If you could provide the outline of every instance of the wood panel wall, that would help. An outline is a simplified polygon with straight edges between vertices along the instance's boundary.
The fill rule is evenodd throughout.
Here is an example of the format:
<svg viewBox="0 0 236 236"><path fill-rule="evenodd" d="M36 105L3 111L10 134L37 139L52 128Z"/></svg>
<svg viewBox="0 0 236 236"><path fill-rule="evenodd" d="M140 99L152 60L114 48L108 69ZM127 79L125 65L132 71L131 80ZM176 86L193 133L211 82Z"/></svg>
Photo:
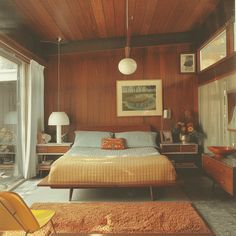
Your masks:
<svg viewBox="0 0 236 236"><path fill-rule="evenodd" d="M172 46L168 46L141 48L136 48L131 50L131 56L137 61L138 69L133 75L127 76L122 75L118 70L117 66L119 61L124 57L124 50L117 50L102 52L79 54L61 55L60 78L60 109L67 113L71 122L70 126L64 129L69 129L70 133L69 138L71 140L73 131L80 126L119 125L129 125L148 124L152 125L155 130L164 129L171 129L175 123L182 117L184 110L190 110L197 113L197 86L195 74L181 74L179 70L179 59L180 53L192 52L190 45L176 45ZM172 117L169 121L159 116L147 117L117 117L116 112L116 80L126 80L152 79L161 79L163 84L163 108L170 108L172 112ZM45 75L45 124L46 130L50 133L55 133L55 127L47 127L47 121L50 113L57 110L57 57L51 56L49 59Z"/></svg>

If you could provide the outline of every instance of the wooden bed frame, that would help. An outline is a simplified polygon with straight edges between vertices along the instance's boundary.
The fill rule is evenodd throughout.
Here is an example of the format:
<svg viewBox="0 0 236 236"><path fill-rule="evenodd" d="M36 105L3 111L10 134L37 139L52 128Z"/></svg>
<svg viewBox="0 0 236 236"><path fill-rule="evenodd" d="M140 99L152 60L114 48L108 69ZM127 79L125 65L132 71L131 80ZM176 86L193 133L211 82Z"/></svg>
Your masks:
<svg viewBox="0 0 236 236"><path fill-rule="evenodd" d="M125 184L125 185L121 183L116 184L112 183L102 184L93 183L83 184L78 183L78 184L71 183L61 184L50 184L48 181L48 176L47 176L38 183L38 186L43 187L48 187L56 189L69 189L69 201L73 200L72 199L73 191L74 189L89 188L104 188L125 187L149 187L150 194L151 200L154 200L153 187L157 187L166 186L168 185L166 184L158 184L154 182L153 183L133 184ZM151 125L147 125L143 124L145 125L127 126L106 126L90 127L92 126L86 127L80 127L76 130L99 131L107 131L116 132L137 131L151 131ZM167 184L169 185L174 185L175 183L174 181L173 183Z"/></svg>
<svg viewBox="0 0 236 236"><path fill-rule="evenodd" d="M157 197L157 192L154 194L153 188L156 187L164 187L173 185L177 184L175 182L167 184L158 184L154 182L152 183L149 182L140 184L125 184L125 185L121 183L115 184L114 183L108 184L110 183L102 184L89 184L91 183L85 184L86 183L80 184L69 184L71 183L63 184L50 184L48 181L48 176L47 176L38 183L38 186L43 187L49 187L53 189L69 189L69 201L73 200L72 199L73 191L75 189L79 189L98 188L122 188L133 187L137 188L142 187L149 187L150 197L153 202Z"/></svg>

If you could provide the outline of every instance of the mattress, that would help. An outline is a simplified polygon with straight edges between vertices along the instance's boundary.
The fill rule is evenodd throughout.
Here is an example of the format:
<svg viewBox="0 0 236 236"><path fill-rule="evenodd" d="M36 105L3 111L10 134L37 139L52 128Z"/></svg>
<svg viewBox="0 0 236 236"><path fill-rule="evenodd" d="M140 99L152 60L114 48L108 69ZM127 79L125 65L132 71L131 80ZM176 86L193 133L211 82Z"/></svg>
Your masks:
<svg viewBox="0 0 236 236"><path fill-rule="evenodd" d="M75 185L119 185L164 185L174 183L176 178L175 170L172 164L166 156L161 155L153 148L139 148L135 150L132 148L121 151L122 150L115 150L116 152L113 150L100 150L79 148L79 150L72 149L53 163L49 175L49 183L52 185L58 185L62 184Z"/></svg>

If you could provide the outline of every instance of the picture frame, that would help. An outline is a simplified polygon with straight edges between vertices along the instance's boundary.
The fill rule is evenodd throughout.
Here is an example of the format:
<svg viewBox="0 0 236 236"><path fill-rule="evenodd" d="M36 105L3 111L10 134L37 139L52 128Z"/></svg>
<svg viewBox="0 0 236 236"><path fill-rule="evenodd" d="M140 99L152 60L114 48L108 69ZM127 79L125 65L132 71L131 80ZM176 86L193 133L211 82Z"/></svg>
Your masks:
<svg viewBox="0 0 236 236"><path fill-rule="evenodd" d="M161 130L160 133L161 143L173 143L173 141L172 132L169 130Z"/></svg>
<svg viewBox="0 0 236 236"><path fill-rule="evenodd" d="M194 53L183 53L185 54L180 54L180 72L183 73L194 73L196 72L196 68L195 55Z"/></svg>
<svg viewBox="0 0 236 236"><path fill-rule="evenodd" d="M125 81L117 81L116 87L117 89L117 117L128 116L162 116L163 105L162 102L162 80L127 80Z"/></svg>

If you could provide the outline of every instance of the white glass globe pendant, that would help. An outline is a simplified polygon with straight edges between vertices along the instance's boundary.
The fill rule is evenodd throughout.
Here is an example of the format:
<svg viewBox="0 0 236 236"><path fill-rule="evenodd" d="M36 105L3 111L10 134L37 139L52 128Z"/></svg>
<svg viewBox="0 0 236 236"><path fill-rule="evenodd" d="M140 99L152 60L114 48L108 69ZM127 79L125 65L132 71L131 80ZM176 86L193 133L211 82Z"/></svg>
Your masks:
<svg viewBox="0 0 236 236"><path fill-rule="evenodd" d="M131 58L125 58L123 59L119 62L118 67L119 70L122 74L127 75L133 74L136 70L137 68L137 64L135 60Z"/></svg>
<svg viewBox="0 0 236 236"><path fill-rule="evenodd" d="M120 61L118 65L118 68L121 73L125 75L129 75L134 73L135 72L137 68L137 64L135 60L131 58L130 58L129 54L130 56L130 48L131 47L127 46L125 48L125 58Z"/></svg>
<svg viewBox="0 0 236 236"><path fill-rule="evenodd" d="M135 72L137 68L137 64L135 60L131 58L130 57L130 38L129 23L128 14L129 16L128 9L128 0L126 0L126 31L127 35L126 40L125 54L125 58L120 61L118 65L118 68L121 73L125 75L129 75L134 73Z"/></svg>

